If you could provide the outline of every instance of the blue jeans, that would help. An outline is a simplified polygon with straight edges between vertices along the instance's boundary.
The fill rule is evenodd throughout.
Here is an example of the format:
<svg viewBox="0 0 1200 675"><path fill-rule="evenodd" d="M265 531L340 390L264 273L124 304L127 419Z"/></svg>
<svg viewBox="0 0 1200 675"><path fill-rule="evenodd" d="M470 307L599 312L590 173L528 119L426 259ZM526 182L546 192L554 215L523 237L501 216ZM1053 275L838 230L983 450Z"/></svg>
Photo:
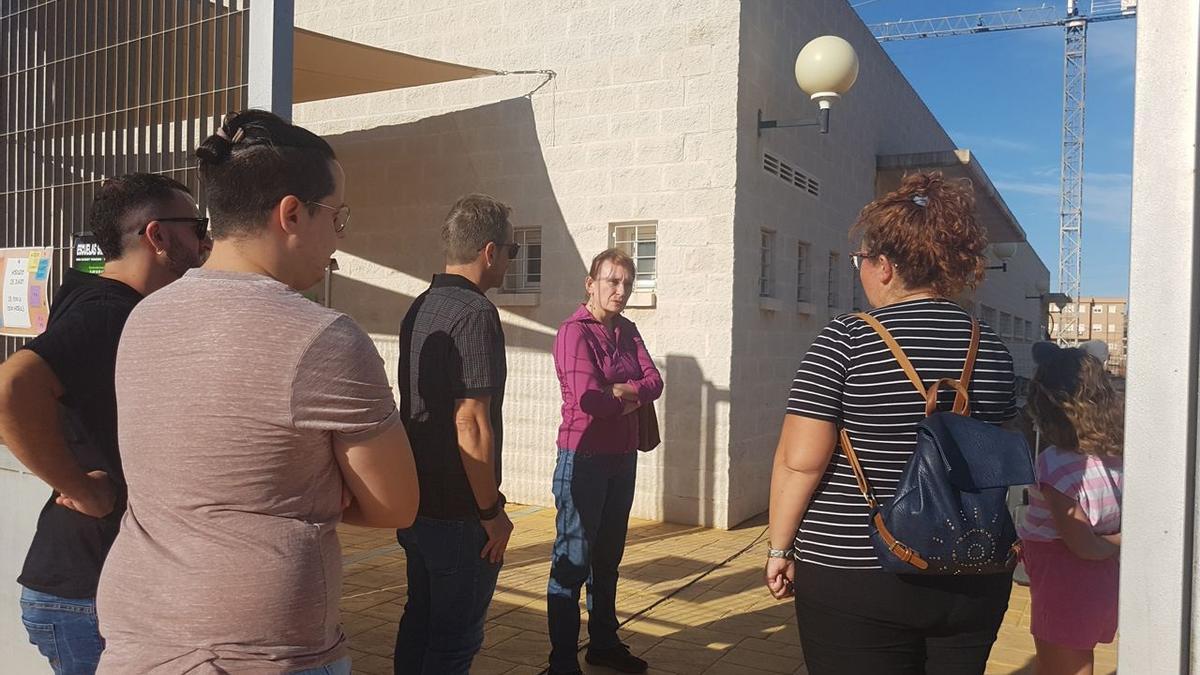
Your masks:
<svg viewBox="0 0 1200 675"><path fill-rule="evenodd" d="M55 675L92 675L96 671L104 644L99 632L94 598L82 599L64 598L36 591L23 587L20 600L23 623L29 636L30 641L49 662Z"/></svg>
<svg viewBox="0 0 1200 675"><path fill-rule="evenodd" d="M619 646L615 605L619 566L623 556L629 516L633 500L636 477L637 458L635 453L619 455L583 455L560 449L552 486L557 509L556 526L557 531L548 586L547 611L551 643L550 668L556 671L570 671L579 668L577 659L580 622L579 598L582 585L587 584L589 648L604 649Z"/></svg>
<svg viewBox="0 0 1200 675"><path fill-rule="evenodd" d="M292 672L288 675L351 675L351 656L346 656L339 660L327 665L315 668Z"/></svg>
<svg viewBox="0 0 1200 675"><path fill-rule="evenodd" d="M397 532L397 537L406 554L407 580L407 597L397 636L394 659L394 674L399 675L466 675L483 642L486 614L493 595L501 565L482 559L480 553L487 541L487 534L477 520L446 520L418 517L412 527Z"/></svg>

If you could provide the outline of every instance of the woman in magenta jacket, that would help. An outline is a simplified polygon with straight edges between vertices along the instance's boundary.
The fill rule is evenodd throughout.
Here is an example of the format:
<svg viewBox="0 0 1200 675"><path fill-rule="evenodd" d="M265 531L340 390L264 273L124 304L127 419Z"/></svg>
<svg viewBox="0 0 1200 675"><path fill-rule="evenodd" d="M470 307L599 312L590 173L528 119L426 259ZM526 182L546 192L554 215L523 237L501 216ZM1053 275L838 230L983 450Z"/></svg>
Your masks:
<svg viewBox="0 0 1200 675"><path fill-rule="evenodd" d="M663 382L634 323L621 316L633 288L636 273L633 260L620 250L609 249L594 257L585 284L588 300L559 327L554 346L554 359L563 399L553 491L558 511L556 520L557 532L548 587L548 619L551 642L550 673L581 673L577 657L580 618L579 597L582 584L588 583L589 638L586 662L630 673L646 672L647 663L633 655L618 639L615 600L619 564L622 558L636 477L639 407L652 404L663 392Z"/></svg>

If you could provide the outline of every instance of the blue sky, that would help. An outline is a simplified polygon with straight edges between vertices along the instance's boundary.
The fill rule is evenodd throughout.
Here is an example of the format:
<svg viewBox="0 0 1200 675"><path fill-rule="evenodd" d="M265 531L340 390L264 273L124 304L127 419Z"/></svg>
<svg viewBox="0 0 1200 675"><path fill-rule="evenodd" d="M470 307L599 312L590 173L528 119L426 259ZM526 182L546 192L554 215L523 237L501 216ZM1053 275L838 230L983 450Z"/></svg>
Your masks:
<svg viewBox="0 0 1200 675"><path fill-rule="evenodd" d="M1052 275L1052 288L1057 291L1058 227L1063 65L1063 28L1051 27L958 37L892 42L884 47L959 147L970 148L1001 192ZM1128 283L1129 226L1131 176L1135 19L1091 24L1088 31L1082 294L1126 296ZM1040 0L850 0L866 23L1041 6ZM1064 11L1066 0L1044 0Z"/></svg>

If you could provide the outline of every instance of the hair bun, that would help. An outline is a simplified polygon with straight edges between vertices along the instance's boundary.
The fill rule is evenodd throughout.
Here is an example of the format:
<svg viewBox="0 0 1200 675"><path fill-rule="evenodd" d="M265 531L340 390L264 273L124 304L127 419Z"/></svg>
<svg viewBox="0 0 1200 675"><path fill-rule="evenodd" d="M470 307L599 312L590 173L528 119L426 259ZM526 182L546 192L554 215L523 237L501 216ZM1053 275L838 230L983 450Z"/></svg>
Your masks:
<svg viewBox="0 0 1200 675"><path fill-rule="evenodd" d="M196 157L203 162L212 163L220 163L230 156L232 149L232 143L220 134L215 134L210 136L196 148L195 153Z"/></svg>
<svg viewBox="0 0 1200 675"><path fill-rule="evenodd" d="M1032 355L1034 362L1038 365L1042 365L1047 363L1055 356L1062 351L1058 345L1052 342L1044 341L1033 344L1032 349Z"/></svg>

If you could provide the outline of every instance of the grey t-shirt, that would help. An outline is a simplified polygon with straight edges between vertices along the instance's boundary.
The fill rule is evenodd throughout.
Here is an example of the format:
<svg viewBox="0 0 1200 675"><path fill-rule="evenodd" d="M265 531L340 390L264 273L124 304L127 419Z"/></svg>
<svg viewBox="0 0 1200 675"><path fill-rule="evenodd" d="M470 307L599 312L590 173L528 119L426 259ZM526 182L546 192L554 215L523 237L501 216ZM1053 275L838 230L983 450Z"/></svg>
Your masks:
<svg viewBox="0 0 1200 675"><path fill-rule="evenodd" d="M334 437L363 441L393 426L399 418L381 359L369 337L348 316L319 306L279 282L260 275L193 270L178 281L148 297L130 316L119 346L116 373L119 439L129 491L129 506L101 577L97 600L101 632L107 642L100 673L165 673L284 672L326 664L343 656L345 638L339 624L341 556L335 528L340 518L341 474L333 452Z"/></svg>

